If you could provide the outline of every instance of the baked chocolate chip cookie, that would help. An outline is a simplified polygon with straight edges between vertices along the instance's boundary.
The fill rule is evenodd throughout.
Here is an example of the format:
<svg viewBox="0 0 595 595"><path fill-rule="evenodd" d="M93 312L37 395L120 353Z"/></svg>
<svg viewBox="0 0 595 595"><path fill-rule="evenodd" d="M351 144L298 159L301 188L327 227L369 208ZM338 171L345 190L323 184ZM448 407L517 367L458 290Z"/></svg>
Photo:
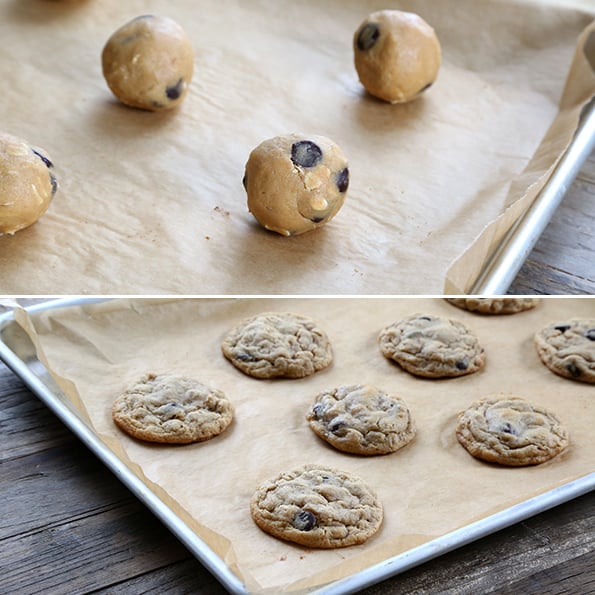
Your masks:
<svg viewBox="0 0 595 595"><path fill-rule="evenodd" d="M512 314L517 313L535 308L539 302L539 298L485 298L471 297L469 298L446 298L446 301L462 309L483 314Z"/></svg>
<svg viewBox="0 0 595 595"><path fill-rule="evenodd" d="M277 538L314 548L337 548L363 543L378 531L383 519L383 508L378 498L362 479L350 473L323 466L307 465L284 473L264 483L254 494L251 501L251 515L259 528Z"/></svg>
<svg viewBox="0 0 595 595"><path fill-rule="evenodd" d="M222 342L222 352L231 363L247 375L261 379L266 379L278 377L299 378L308 376L328 366L332 360L332 350L328 336L312 319L298 314L269 312L261 314L244 320L230 331Z"/></svg>
<svg viewBox="0 0 595 595"><path fill-rule="evenodd" d="M174 444L184 444L208 440L224 431L233 419L233 406L223 392L209 387L193 379L173 374L148 374L118 397L112 406L112 416L115 423L124 431L135 438L147 441Z"/></svg>
<svg viewBox="0 0 595 595"><path fill-rule="evenodd" d="M409 373L419 376L431 378L455 377L478 372L485 364L486 355L476 336L462 322L433 315L416 314L384 328L379 335L379 344L381 351L386 358L393 360Z"/></svg>
<svg viewBox="0 0 595 595"><path fill-rule="evenodd" d="M548 325L536 334L534 339L537 351L542 361L552 372L567 378L588 383L595 383L595 319L572 319Z"/></svg>
<svg viewBox="0 0 595 595"><path fill-rule="evenodd" d="M472 456L485 461L510 466L522 466L539 464L551 459L563 451L568 446L568 433L555 414L542 407L534 405L519 397L501 395L475 402L459 416L456 432L457 440Z"/></svg>
<svg viewBox="0 0 595 595"><path fill-rule="evenodd" d="M364 455L376 455L392 453L403 447L413 439L416 430L409 409L403 400L373 386L361 385L350 385L324 391L318 395L307 413L306 418L312 430L321 438L340 451Z"/></svg>

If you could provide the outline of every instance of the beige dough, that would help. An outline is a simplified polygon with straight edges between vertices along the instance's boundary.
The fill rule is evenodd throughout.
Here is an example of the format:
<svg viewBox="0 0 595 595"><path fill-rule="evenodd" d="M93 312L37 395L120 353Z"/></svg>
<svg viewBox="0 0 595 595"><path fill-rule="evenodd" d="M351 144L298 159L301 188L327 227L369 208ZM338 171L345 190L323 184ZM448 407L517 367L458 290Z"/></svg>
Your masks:
<svg viewBox="0 0 595 595"><path fill-rule="evenodd" d="M417 97L436 80L441 61L441 48L437 37L432 27L416 14L394 10L382 10L371 14L362 23L355 33L353 42L355 67L361 83L369 93L379 98L392 103L407 102Z"/></svg>
<svg viewBox="0 0 595 595"><path fill-rule="evenodd" d="M27 142L11 135L0 133L0 234L12 234L35 223L47 209L57 189L57 182L50 170L53 166L48 156L40 149L31 147Z"/></svg>
<svg viewBox="0 0 595 595"><path fill-rule="evenodd" d="M252 151L247 162L243 182L247 192L249 209L259 223L267 229L286 236L301 234L321 226L331 220L343 205L349 181L348 163L340 147L324 136L315 135L291 134L266 140Z"/></svg>
<svg viewBox="0 0 595 595"><path fill-rule="evenodd" d="M184 99L193 75L194 59L193 48L182 27L170 18L150 15L138 16L120 28L109 38L102 52L102 66L105 79L112 92L126 105L154 111L173 108Z"/></svg>

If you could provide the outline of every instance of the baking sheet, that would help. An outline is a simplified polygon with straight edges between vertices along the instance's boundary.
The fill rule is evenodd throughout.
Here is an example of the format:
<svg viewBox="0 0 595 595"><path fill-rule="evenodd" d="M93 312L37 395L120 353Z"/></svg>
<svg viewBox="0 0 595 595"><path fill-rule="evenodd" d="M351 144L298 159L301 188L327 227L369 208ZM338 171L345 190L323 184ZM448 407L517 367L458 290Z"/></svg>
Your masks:
<svg viewBox="0 0 595 595"><path fill-rule="evenodd" d="M587 2L532 3L521 0L423 0L299 2L263 0L177 1L154 0L51 2L47 0L4 0L0 4L0 72L5 84L0 100L1 128L46 149L54 160L60 188L48 212L36 225L12 236L0 237L0 292L4 294L91 294L427 294L464 292L481 269L494 243L530 205L574 135L581 108L595 91L595 76L583 50L595 9ZM262 230L248 213L242 184L243 168L250 150L265 138L293 131L328 135L342 147L350 160L351 186L344 208L328 226L302 236L286 238ZM196 72L187 101L174 113L153 114L123 107L112 98L101 76L99 56L107 37L124 21L147 12L166 14L184 24L196 50ZM369 11L393 7L418 12L434 26L442 42L444 62L436 84L418 102L397 106L381 103L363 93L352 66L351 34Z"/></svg>
<svg viewBox="0 0 595 595"><path fill-rule="evenodd" d="M541 364L532 345L532 332L549 322L570 316L594 316L595 299L545 299L536 310L512 316L488 317L464 312L439 299L125 300L43 311L33 314L33 325L20 309L14 313L36 343L39 356L66 397L55 397L109 456L133 478L141 496L147 492L169 511L163 517L181 523L206 544L198 553L209 552L251 592L305 592L336 581L343 586L366 584L493 530L594 487L593 387L556 377ZM332 551L312 551L282 542L260 532L250 520L248 503L253 490L267 477L305 462L329 464L357 473L377 490L385 507L385 521L378 535L363 546ZM207 443L180 448L142 444L123 435L112 423L108 411L116 393L147 370L189 373L225 390L236 406L236 420L227 432ZM571 448L551 462L533 468L509 469L483 464L471 458L457 443L453 433L457 412L477 398L495 392L516 393L556 411L569 428ZM369 382L395 392L407 401L418 424L418 436L406 449L385 457L363 458L336 452L316 438L304 422L304 412L318 390L349 382ZM332 337L335 358L331 368L299 381L259 381L244 376L220 355L219 342L228 328L243 316L274 309L295 311L314 316ZM412 312L434 312L463 320L476 331L488 353L487 368L479 373L443 382L412 378L381 356L375 341L380 327Z"/></svg>

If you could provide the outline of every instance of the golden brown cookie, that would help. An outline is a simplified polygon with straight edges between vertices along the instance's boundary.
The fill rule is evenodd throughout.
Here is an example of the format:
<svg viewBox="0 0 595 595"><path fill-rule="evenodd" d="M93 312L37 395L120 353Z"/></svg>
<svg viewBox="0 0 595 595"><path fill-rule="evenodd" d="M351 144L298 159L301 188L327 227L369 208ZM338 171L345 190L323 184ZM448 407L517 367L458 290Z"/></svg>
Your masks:
<svg viewBox="0 0 595 595"><path fill-rule="evenodd" d="M559 375L570 379L588 383L595 383L595 319L571 319L548 325L535 335L534 340L537 351L543 363L553 372Z"/></svg>
<svg viewBox="0 0 595 595"><path fill-rule="evenodd" d="M172 19L153 15L144 15L135 18L121 27L113 33L104 46L101 57L103 74L109 87L116 97L126 105L153 111L170 109L180 104L186 95L193 75L194 61L194 54L192 46L182 27Z"/></svg>
<svg viewBox="0 0 595 595"><path fill-rule="evenodd" d="M52 171L53 165L47 154L41 149L33 147L23 140L8 134L0 133L0 234L12 234L33 224L46 212L57 189L57 183Z"/></svg>
<svg viewBox="0 0 595 595"><path fill-rule="evenodd" d="M418 97L432 85L437 77L441 62L441 48L435 32L432 27L417 14L396 10L382 10L370 14L360 25L354 35L353 43L355 67L361 83L371 95L392 103L406 102Z"/></svg>
<svg viewBox="0 0 595 595"><path fill-rule="evenodd" d="M322 439L341 451L364 455L377 455L395 452L410 442L415 435L416 430L409 409L403 400L373 386L365 385L351 385L323 391L317 397L305 416L312 430Z"/></svg>
<svg viewBox="0 0 595 595"><path fill-rule="evenodd" d="M553 413L540 406L534 405L519 397L501 395L475 402L470 407L460 414L456 430L456 435L459 442L472 456L485 461L510 466L520 466L540 464L554 457L564 450L568 444L567 430Z"/></svg>
<svg viewBox="0 0 595 595"><path fill-rule="evenodd" d="M174 444L183 444L205 441L223 432L231 423L233 416L233 406L222 391L208 387L194 379L172 374L148 374L118 397L113 405L112 416L115 423L124 431L135 438L147 441Z"/></svg>
<svg viewBox="0 0 595 595"><path fill-rule="evenodd" d="M358 477L350 473L323 466L307 465L284 473L264 483L254 494L251 501L251 516L260 529L278 538L314 548L337 548L363 543L379 530L383 517L382 505L372 490Z"/></svg>
<svg viewBox="0 0 595 595"><path fill-rule="evenodd" d="M502 314L512 314L517 313L535 308L539 302L539 298L485 298L472 297L468 298L444 298L451 304L465 310L485 314L491 314L495 315Z"/></svg>
<svg viewBox="0 0 595 595"><path fill-rule="evenodd" d="M324 225L335 216L343 204L349 184L349 172L347 160L339 146L329 139L319 135L290 134L265 140L252 151L246 165L243 183L247 193L248 209L260 224L267 229L286 236L301 234Z"/></svg>
<svg viewBox="0 0 595 595"><path fill-rule="evenodd" d="M332 350L328 336L313 319L298 314L278 312L270 312L251 317L242 321L229 332L222 341L222 352L231 363L247 375L261 379L280 377L291 378L300 378L308 376L328 366L332 360Z"/></svg>
<svg viewBox="0 0 595 595"><path fill-rule="evenodd" d="M379 336L379 344L381 351L385 357L394 361L411 374L429 378L455 377L473 373L484 367L486 357L485 352L474 333L461 322L439 316L418 314L399 321L383 329Z"/></svg>

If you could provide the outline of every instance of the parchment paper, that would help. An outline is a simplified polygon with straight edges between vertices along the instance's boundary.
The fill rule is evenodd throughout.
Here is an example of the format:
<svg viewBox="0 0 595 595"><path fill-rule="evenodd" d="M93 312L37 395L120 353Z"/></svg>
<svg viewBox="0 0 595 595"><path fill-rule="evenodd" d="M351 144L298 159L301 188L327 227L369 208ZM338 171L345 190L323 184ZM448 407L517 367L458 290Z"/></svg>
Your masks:
<svg viewBox="0 0 595 595"><path fill-rule="evenodd" d="M328 2L279 0L222 0L217 3L193 0L83 0L65 3L42 0L1 0L0 5L0 75L4 83L0 101L0 128L47 149L54 161L60 188L49 210L37 224L10 237L0 237L0 294L442 294L450 265L464 253L466 261L450 275L449 292L463 291L483 262L488 248L532 199L572 137L581 107L595 91L595 77L580 47L570 68L579 35L593 21L593 2L546 4L505 0L333 0ZM345 206L329 226L289 239L261 229L248 212L241 182L248 153L265 138L294 131L327 135L341 146L350 160L351 185ZM187 101L174 113L149 113L121 106L111 95L101 75L100 52L109 35L128 19L143 13L166 14L183 24L195 47L196 72ZM369 11L392 7L417 12L435 27L443 47L443 65L436 83L418 102L394 106L375 100L363 92L352 65L352 34ZM498 230L478 235L497 219Z"/></svg>
<svg viewBox="0 0 595 595"><path fill-rule="evenodd" d="M595 299L546 298L535 310L510 316L488 317L460 310L440 299L202 299L177 301L125 300L71 309L50 310L35 316L32 325L21 310L16 314L38 345L39 355L56 376L74 410L95 429L100 438L226 561L252 592L299 591L343 577L595 470L595 435L592 430L595 387L554 376L539 360L532 342L533 333L546 324L573 316L595 317ZM304 463L326 464L356 473L378 492L386 513L381 531L364 545L329 551L315 551L282 542L259 531L249 514L249 498L262 481ZM223 434L207 442L180 447L141 443L124 434L111 422L110 407L117 393L148 371L185 373L223 390L237 407L235 421ZM530 468L507 468L475 461L457 442L454 433L457 413L477 398L496 393L515 394L556 411L569 430L572 444L552 461ZM395 454L378 457L359 457L337 452L311 432L303 416L318 391L347 383L372 383L402 397L409 405L419 430L413 442ZM220 355L220 341L229 328L243 317L270 310L299 312L314 317L332 338L335 359L329 368L302 380L261 381L245 376ZM483 371L457 379L433 380L415 378L384 358L377 347L378 330L406 315L418 312L441 314L462 320L474 330L487 351L487 365Z"/></svg>

